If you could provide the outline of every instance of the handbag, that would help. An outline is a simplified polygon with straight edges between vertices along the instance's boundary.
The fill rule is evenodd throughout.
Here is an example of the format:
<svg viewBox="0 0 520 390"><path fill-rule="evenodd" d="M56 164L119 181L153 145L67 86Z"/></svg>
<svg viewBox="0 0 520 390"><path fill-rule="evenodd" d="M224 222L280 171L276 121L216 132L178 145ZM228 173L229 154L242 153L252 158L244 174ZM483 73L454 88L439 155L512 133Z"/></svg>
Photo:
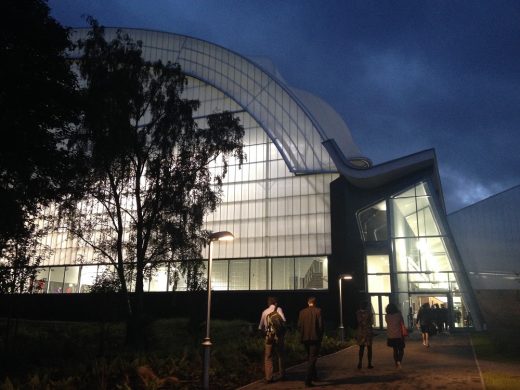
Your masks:
<svg viewBox="0 0 520 390"><path fill-rule="evenodd" d="M401 333L402 337L406 337L409 336L408 328L405 326L404 321L401 320L400 325L401 329Z"/></svg>

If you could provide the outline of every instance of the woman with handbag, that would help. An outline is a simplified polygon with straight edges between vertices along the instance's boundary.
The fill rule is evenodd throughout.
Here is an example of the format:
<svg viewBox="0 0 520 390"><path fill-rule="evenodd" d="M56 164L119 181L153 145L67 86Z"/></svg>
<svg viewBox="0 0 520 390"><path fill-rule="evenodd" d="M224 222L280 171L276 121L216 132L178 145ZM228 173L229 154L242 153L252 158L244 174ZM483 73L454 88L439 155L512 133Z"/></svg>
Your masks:
<svg viewBox="0 0 520 390"><path fill-rule="evenodd" d="M405 335L404 332L407 330L404 324L404 320L401 313L394 303L389 303L385 309L386 313L385 318L387 325L387 346L392 347L393 349L393 356L396 368L400 369L404 353L405 343L404 339Z"/></svg>

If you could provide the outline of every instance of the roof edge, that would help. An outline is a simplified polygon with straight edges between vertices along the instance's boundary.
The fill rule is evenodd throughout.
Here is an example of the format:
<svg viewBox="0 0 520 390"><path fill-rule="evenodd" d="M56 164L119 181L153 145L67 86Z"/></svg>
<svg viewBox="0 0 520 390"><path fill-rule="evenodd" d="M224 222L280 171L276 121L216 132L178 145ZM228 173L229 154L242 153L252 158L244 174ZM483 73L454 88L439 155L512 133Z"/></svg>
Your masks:
<svg viewBox="0 0 520 390"><path fill-rule="evenodd" d="M352 184L359 188L370 189L378 187L403 177L409 174L423 169L432 167L436 173L435 178L436 183L434 183L438 190L442 193L437 167L435 149L429 149L380 164L366 168L361 168L347 161L333 138L322 143L329 153L340 173Z"/></svg>

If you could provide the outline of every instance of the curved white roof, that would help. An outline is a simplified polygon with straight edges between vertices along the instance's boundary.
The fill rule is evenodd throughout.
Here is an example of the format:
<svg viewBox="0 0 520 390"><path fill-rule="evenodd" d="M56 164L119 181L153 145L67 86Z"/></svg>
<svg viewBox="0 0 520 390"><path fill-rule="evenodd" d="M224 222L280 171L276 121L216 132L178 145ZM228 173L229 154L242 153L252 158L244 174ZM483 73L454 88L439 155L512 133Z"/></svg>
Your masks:
<svg viewBox="0 0 520 390"><path fill-rule="evenodd" d="M200 80L216 88L232 99L258 122L276 145L291 171L295 173L328 172L339 171L322 142L334 139L346 161L359 158L359 151L353 140L349 130L342 118L324 101L307 92L288 87L271 64L271 71L263 69L256 63L223 47L201 40L177 34L135 29L120 29L135 39L143 42L143 55L149 60L169 61L179 63L184 73ZM112 39L115 35L117 28L105 28L107 39ZM85 36L89 29L76 29L77 37Z"/></svg>
<svg viewBox="0 0 520 390"><path fill-rule="evenodd" d="M326 134L328 139L334 139L336 143L347 159L362 157L358 148L353 139L350 131L346 124L340 116L330 105L320 98L306 91L290 87L291 90L299 100L303 103L310 113Z"/></svg>

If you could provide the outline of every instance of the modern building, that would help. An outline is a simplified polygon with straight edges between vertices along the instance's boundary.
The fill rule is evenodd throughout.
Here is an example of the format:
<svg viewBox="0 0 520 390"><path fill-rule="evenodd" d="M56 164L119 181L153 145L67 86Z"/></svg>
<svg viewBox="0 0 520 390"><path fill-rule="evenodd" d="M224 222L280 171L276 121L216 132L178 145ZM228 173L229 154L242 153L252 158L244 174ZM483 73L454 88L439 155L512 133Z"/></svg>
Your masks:
<svg viewBox="0 0 520 390"><path fill-rule="evenodd" d="M184 96L201 101L196 117L202 122L210 113L227 110L238 116L246 131L245 140L247 161L240 170L236 164L231 166L225 181L223 202L215 212L207 217L206 227L213 231L231 231L237 238L231 243L213 245L212 285L219 297L263 297L274 291L285 298L289 305L303 302L302 295L317 294L330 313L329 318L338 318L339 291L343 291L347 318L351 318L358 299L369 299L377 316L377 326L384 327L383 315L386 304L392 300L399 304L404 314L411 320L421 304L425 302L448 307L454 327L468 326L467 313L472 313L472 325L479 329L482 322L477 302L447 222L434 150L428 150L375 166L360 153L344 120L322 99L287 84L269 61L259 58L248 58L217 45L187 36L147 30L122 29L135 40L142 41L145 59L178 62L189 80ZM111 265L94 262L93 254L87 247L82 247L63 231L47 236L47 242L54 250L53 256L41 265L38 275L38 291L46 293L86 293L96 277ZM186 284L182 278L174 282L178 273L175 263L166 265L147 282L149 292L184 291ZM88 29L77 29L74 38L85 38ZM115 37L116 29L106 28L107 38ZM342 274L352 274L353 281L341 281ZM255 316L260 306L253 308Z"/></svg>

